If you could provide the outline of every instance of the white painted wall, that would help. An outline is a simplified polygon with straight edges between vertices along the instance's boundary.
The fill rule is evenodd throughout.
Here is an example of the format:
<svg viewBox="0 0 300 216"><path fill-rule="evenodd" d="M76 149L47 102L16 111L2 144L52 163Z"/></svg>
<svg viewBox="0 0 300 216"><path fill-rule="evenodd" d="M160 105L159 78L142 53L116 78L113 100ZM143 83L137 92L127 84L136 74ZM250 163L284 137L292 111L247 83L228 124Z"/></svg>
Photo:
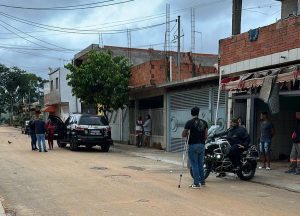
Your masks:
<svg viewBox="0 0 300 216"><path fill-rule="evenodd" d="M110 119L110 125L112 129L112 139L115 141L122 141L123 139L123 143L128 143L129 139L129 110L130 109L126 108L122 110L120 108L118 111L114 111ZM123 114L123 122L122 119L122 112Z"/></svg>
<svg viewBox="0 0 300 216"><path fill-rule="evenodd" d="M247 71L254 69L257 69L270 66L284 64L282 63L287 63L295 61L300 59L300 48L295 48L297 49L288 50L268 55L250 59L227 65L223 66L220 67L220 70L224 72L222 73L225 75L229 75L242 72Z"/></svg>
<svg viewBox="0 0 300 216"><path fill-rule="evenodd" d="M71 114L77 112L81 112L81 104L79 100L74 96L72 96L72 89L68 84L66 77L69 72L70 71L64 68L58 68L58 69L51 73L49 73L49 82L43 86L46 87L50 94L53 93L58 93L60 100L59 98L60 103L56 104L57 108L56 112L55 114L61 118L63 120L64 120ZM53 81L53 90L51 91L50 92L51 81ZM56 78L58 78L58 87L56 87ZM49 104L53 104L54 103L50 101Z"/></svg>
<svg viewBox="0 0 300 216"><path fill-rule="evenodd" d="M77 112L81 112L81 104L79 100L74 96L72 94L72 89L68 84L66 77L69 72L70 71L64 68L60 68L60 82L61 100L63 102L68 102L69 104L69 112L72 113ZM76 101L77 99L77 103Z"/></svg>

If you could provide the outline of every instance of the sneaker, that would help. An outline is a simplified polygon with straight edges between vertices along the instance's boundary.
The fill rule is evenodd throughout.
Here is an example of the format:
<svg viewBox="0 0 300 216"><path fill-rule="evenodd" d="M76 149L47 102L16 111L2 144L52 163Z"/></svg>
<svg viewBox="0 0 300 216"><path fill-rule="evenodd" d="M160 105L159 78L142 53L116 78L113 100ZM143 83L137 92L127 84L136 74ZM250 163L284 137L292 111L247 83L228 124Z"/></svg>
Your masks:
<svg viewBox="0 0 300 216"><path fill-rule="evenodd" d="M285 171L285 173L296 173L296 171L292 169L288 169L290 170Z"/></svg>
<svg viewBox="0 0 300 216"><path fill-rule="evenodd" d="M201 186L205 186L206 184L206 182L204 180L202 183L201 181Z"/></svg>
<svg viewBox="0 0 300 216"><path fill-rule="evenodd" d="M300 175L300 170L299 170L295 172L295 175Z"/></svg>
<svg viewBox="0 0 300 216"><path fill-rule="evenodd" d="M194 189L199 189L201 187L199 183L198 185L193 184L189 186Z"/></svg>
<svg viewBox="0 0 300 216"><path fill-rule="evenodd" d="M267 169L268 171L272 169L270 167L266 167L266 171Z"/></svg>
<svg viewBox="0 0 300 216"><path fill-rule="evenodd" d="M48 152L46 149L44 152Z"/></svg>
<svg viewBox="0 0 300 216"><path fill-rule="evenodd" d="M267 167L263 166L259 166L259 169L265 169Z"/></svg>

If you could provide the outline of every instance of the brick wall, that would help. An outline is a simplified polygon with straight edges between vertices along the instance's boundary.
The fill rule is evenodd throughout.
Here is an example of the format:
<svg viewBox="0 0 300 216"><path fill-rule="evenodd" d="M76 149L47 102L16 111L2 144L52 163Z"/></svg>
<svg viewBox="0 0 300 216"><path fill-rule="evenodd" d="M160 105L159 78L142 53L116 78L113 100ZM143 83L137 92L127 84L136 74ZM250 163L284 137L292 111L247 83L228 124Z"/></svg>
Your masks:
<svg viewBox="0 0 300 216"><path fill-rule="evenodd" d="M132 76L130 80L129 85L135 87L162 84L167 82L166 65L166 60L155 60L157 61L146 62L142 64L134 66L132 69ZM188 55L183 55L181 65L181 69L180 80L186 79L194 77L212 73L216 73L216 69L211 66L203 66L195 65L195 71L193 76L192 69L193 67L191 63L191 60ZM172 66L172 80L175 81L178 79L178 68L175 61L173 59Z"/></svg>
<svg viewBox="0 0 300 216"><path fill-rule="evenodd" d="M234 63L246 60L276 53L296 48L300 48L300 16L299 16L281 20L274 24L260 28L259 33L258 40L250 43L248 36L248 32L227 38L219 41L220 57L220 66L228 65Z"/></svg>

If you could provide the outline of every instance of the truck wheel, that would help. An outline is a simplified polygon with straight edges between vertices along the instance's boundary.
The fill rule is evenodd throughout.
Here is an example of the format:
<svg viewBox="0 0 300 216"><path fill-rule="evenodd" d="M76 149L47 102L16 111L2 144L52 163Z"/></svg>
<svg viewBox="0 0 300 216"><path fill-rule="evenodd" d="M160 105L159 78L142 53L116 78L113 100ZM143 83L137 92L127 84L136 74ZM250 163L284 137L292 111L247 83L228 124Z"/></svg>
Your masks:
<svg viewBox="0 0 300 216"><path fill-rule="evenodd" d="M66 143L61 143L60 139L59 141L58 139L57 142L58 147L63 148L67 147L66 146Z"/></svg>
<svg viewBox="0 0 300 216"><path fill-rule="evenodd" d="M78 146L77 141L75 138L71 138L70 145L70 150L73 151L77 151L78 150Z"/></svg>
<svg viewBox="0 0 300 216"><path fill-rule="evenodd" d="M103 144L101 147L101 151L104 152L108 152L110 147L110 145L108 144Z"/></svg>

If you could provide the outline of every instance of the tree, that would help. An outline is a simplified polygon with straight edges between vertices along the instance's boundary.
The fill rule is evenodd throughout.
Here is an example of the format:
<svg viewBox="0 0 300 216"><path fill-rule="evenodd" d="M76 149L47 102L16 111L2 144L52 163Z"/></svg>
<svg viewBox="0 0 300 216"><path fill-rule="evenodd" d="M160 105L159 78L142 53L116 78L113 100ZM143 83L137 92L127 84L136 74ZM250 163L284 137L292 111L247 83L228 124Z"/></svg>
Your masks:
<svg viewBox="0 0 300 216"><path fill-rule="evenodd" d="M111 52L99 52L91 51L86 61L79 66L75 66L71 64L64 66L71 71L67 76L68 83L72 88L73 95L77 96L82 102L95 105L100 104L105 115L107 117L108 112L119 109L128 104L129 99L128 94L129 90L128 86L131 73L130 69L131 67L127 58L123 56L117 56L113 57Z"/></svg>
<svg viewBox="0 0 300 216"><path fill-rule="evenodd" d="M40 90L42 86L45 81L40 77L38 77L34 74L29 73L16 67L9 68L4 65L0 64L0 104L1 108L0 109L0 113L5 113L3 112L8 111L12 117L14 110L18 105L31 103L37 101L41 97Z"/></svg>

